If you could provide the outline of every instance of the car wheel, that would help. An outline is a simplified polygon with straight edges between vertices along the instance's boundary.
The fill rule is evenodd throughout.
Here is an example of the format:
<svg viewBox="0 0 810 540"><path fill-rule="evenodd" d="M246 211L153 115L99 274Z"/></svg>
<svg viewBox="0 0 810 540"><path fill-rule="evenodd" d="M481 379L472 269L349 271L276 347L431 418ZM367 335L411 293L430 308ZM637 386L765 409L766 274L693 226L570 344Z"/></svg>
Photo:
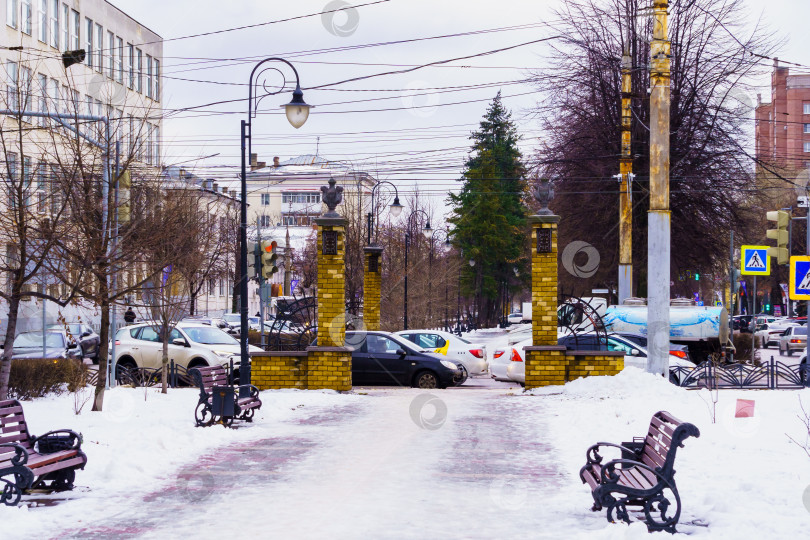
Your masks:
<svg viewBox="0 0 810 540"><path fill-rule="evenodd" d="M130 357L121 357L115 365L116 373L116 380L118 384L132 384L133 386L137 386L137 363Z"/></svg>
<svg viewBox="0 0 810 540"><path fill-rule="evenodd" d="M786 351L786 355L788 356L792 356L793 354L793 350L789 348Z"/></svg>
<svg viewBox="0 0 810 540"><path fill-rule="evenodd" d="M415 376L413 386L422 389L434 389L439 387L438 378L434 372L430 371L422 371Z"/></svg>
<svg viewBox="0 0 810 540"><path fill-rule="evenodd" d="M468 372L466 368L463 364L459 364L462 372L460 376L456 377L453 382L455 386L459 386L463 384L468 378Z"/></svg>

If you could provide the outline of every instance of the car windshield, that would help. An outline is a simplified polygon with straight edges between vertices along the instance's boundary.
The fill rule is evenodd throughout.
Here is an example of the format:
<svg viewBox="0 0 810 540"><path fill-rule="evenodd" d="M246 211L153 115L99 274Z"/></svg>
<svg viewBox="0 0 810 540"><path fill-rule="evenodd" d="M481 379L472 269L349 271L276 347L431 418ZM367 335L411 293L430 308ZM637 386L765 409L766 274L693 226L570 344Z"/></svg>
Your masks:
<svg viewBox="0 0 810 540"><path fill-rule="evenodd" d="M224 314L222 318L227 322L232 323L236 323L240 322L240 314Z"/></svg>
<svg viewBox="0 0 810 540"><path fill-rule="evenodd" d="M70 334L78 336L82 333L81 326L80 324L67 324L67 329Z"/></svg>
<svg viewBox="0 0 810 540"><path fill-rule="evenodd" d="M42 333L22 333L15 338L13 346L15 348L25 348L42 347L43 336ZM46 333L46 347L51 348L63 348L65 345L63 334L59 333Z"/></svg>
<svg viewBox="0 0 810 540"><path fill-rule="evenodd" d="M228 334L216 328L210 327L187 327L182 329L193 342L209 345L238 345L238 342Z"/></svg>

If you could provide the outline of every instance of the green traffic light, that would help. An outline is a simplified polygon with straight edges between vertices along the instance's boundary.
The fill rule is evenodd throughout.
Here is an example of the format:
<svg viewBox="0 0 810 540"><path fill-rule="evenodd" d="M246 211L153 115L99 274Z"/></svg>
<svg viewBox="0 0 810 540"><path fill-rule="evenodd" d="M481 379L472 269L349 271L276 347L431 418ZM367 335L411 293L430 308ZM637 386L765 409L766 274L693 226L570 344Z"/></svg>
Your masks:
<svg viewBox="0 0 810 540"><path fill-rule="evenodd" d="M695 276L695 280L698 281L699 279L699 274L696 273L694 276Z"/></svg>

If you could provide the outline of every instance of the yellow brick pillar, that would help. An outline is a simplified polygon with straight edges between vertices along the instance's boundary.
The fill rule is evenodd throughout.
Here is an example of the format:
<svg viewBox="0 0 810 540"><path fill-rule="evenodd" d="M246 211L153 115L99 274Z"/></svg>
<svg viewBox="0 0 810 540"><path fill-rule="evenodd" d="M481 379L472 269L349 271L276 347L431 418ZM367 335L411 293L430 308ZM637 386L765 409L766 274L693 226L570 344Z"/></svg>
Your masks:
<svg viewBox="0 0 810 540"><path fill-rule="evenodd" d="M557 304L558 300L557 251L557 228L560 218L547 209L540 214L528 217L532 230L532 346L526 348L525 369L525 388L564 384L567 364L564 346L557 346Z"/></svg>
<svg viewBox="0 0 810 540"><path fill-rule="evenodd" d="M351 349L345 347L345 291L344 287L345 273L345 219L335 212L335 208L342 199L342 188L335 186L335 179L329 179L330 188L322 187L323 201L329 208L329 212L314 220L318 227L317 247L318 269L317 300L317 347L308 347L307 378L307 388L314 389L324 388L344 391L351 389Z"/></svg>
<svg viewBox="0 0 810 540"><path fill-rule="evenodd" d="M381 246L372 245L364 248L364 257L365 255L364 267L363 320L366 330L371 331L380 331L381 283L381 256L383 249Z"/></svg>

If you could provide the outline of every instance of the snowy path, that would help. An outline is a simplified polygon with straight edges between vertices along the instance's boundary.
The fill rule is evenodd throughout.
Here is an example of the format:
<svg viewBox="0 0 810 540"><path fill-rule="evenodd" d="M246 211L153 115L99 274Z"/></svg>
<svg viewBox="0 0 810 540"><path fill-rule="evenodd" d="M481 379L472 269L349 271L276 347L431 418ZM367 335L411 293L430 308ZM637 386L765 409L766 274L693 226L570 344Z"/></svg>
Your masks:
<svg viewBox="0 0 810 540"><path fill-rule="evenodd" d="M554 505L554 496L565 477L554 465L554 450L547 445L546 425L541 422L525 423L519 419L542 418L543 400L513 397L514 389L491 387L461 388L433 392L433 402L425 392L413 389L368 389L369 397L341 407L331 407L283 428L284 436L233 445L200 459L195 466L182 469L170 490L128 500L126 506L110 500L113 509L127 508L107 520L56 534L60 538L132 538L221 537L226 528L242 536L262 538L449 538L536 537L544 535L540 524L552 524L557 533L564 520L576 530L575 516Z"/></svg>

